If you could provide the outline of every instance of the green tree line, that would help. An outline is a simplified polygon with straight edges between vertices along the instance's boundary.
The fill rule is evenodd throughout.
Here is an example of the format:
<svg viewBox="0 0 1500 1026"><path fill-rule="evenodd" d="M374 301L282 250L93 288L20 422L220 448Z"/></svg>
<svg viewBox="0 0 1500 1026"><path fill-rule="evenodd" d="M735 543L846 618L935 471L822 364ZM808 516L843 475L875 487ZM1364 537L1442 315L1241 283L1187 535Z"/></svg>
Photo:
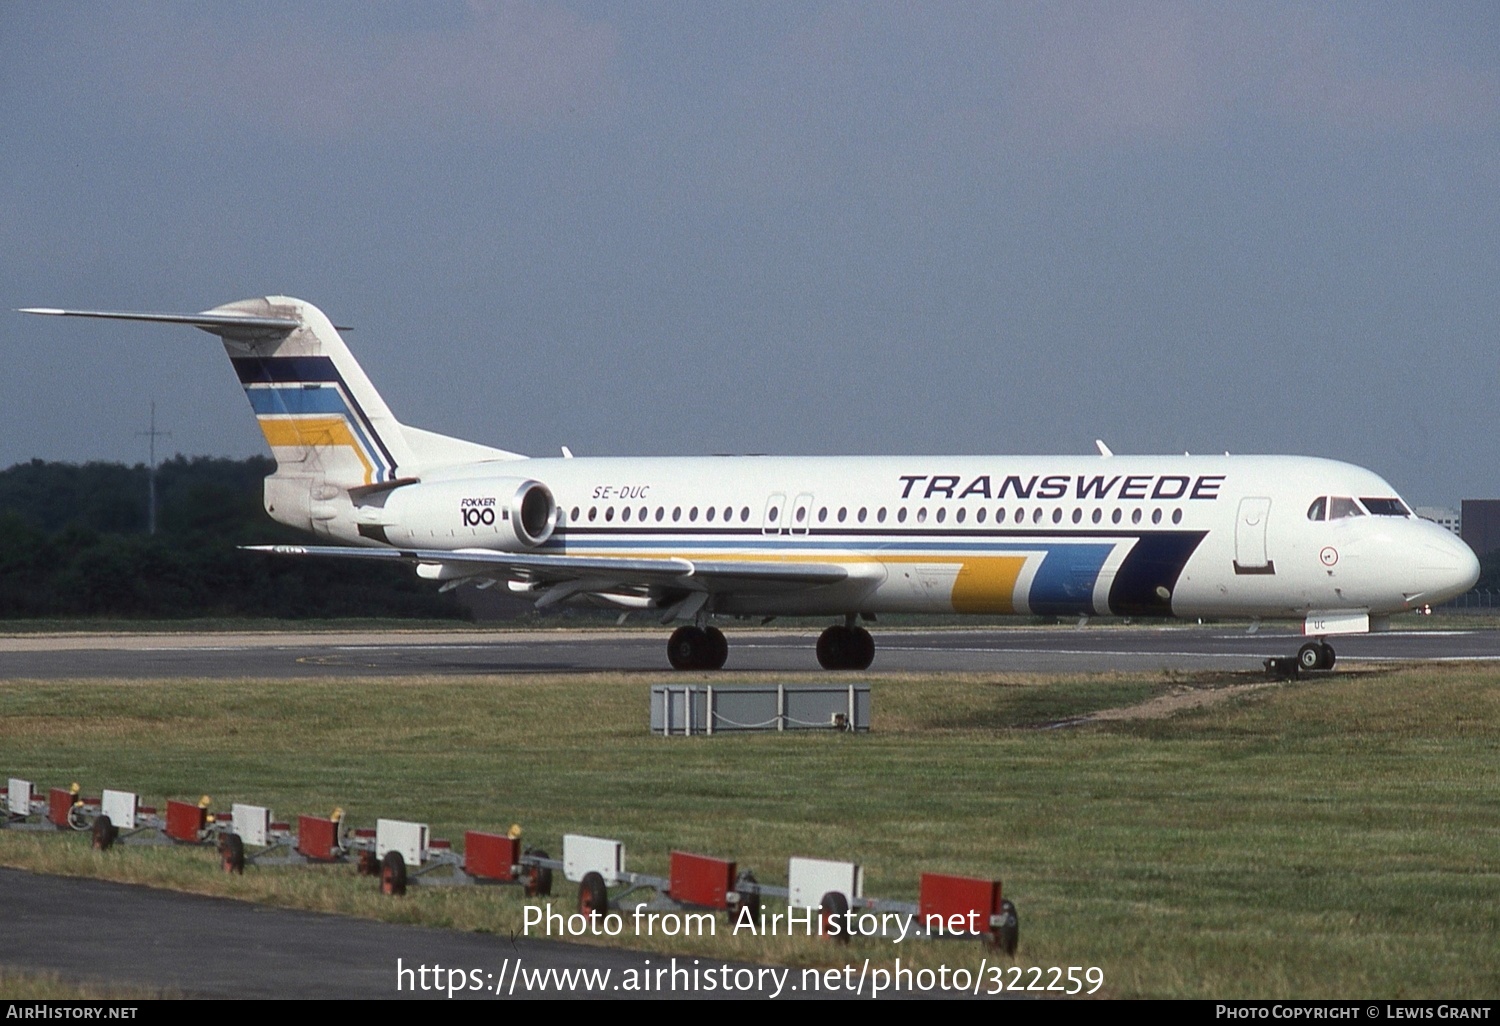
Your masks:
<svg viewBox="0 0 1500 1026"><path fill-rule="evenodd" d="M415 577L409 567L278 557L238 550L239 545L307 542L309 536L273 522L262 508L262 479L275 469L272 459L258 457L242 460L178 456L161 464L157 470L158 530L148 534L148 468L107 463L67 464L35 460L0 471L0 618L108 617L133 618L252 617L318 618L361 617L463 618L466 614L456 600Z"/></svg>

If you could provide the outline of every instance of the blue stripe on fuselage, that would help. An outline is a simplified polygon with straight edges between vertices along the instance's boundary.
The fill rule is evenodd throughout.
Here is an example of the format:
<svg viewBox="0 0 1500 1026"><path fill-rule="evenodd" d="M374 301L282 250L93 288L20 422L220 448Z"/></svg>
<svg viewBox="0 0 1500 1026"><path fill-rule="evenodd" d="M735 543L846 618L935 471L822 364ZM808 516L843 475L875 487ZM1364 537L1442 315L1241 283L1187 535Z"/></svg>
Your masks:
<svg viewBox="0 0 1500 1026"><path fill-rule="evenodd" d="M1093 613L1093 593L1102 565L1116 546L1109 544L1053 544L1046 546L1046 554L1033 579L1029 592L1028 603L1032 612L1039 615L1065 615Z"/></svg>

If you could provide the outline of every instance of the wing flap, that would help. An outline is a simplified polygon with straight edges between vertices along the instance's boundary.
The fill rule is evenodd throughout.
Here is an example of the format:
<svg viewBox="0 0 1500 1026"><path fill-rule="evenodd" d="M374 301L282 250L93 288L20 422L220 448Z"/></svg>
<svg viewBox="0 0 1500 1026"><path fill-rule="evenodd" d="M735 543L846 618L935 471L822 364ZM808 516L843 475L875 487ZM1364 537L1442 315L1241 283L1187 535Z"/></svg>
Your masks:
<svg viewBox="0 0 1500 1026"><path fill-rule="evenodd" d="M796 590L846 581L851 575L848 568L835 564L722 561L693 561L677 558L641 559L533 553L505 553L481 549L442 550L365 548L330 546L243 546L246 550L285 555L396 561L435 567L436 573L423 574L442 581L481 576L498 576L542 583L589 582L589 591L602 591L613 587L666 585L707 592Z"/></svg>

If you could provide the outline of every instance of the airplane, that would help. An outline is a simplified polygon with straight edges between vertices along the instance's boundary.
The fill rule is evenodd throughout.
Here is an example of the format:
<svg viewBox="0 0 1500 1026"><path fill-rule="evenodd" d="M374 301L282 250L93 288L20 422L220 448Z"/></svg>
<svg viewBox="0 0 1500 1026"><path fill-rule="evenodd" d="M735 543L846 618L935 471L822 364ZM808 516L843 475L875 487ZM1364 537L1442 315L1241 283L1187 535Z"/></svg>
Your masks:
<svg viewBox="0 0 1500 1026"><path fill-rule="evenodd" d="M1297 652L1292 670L1331 669L1337 657L1327 637L1388 629L1390 615L1438 603L1470 589L1480 574L1476 555L1450 531L1416 517L1388 483L1369 470L1334 460L1297 456L1116 456L1101 440L1097 455L605 458L534 458L412 427L396 419L323 311L300 299L268 295L189 315L27 308L24 313L190 325L220 337L277 464L263 486L269 516L337 545L251 546L278 555L402 561L442 587L506 585L543 608L576 601L683 622L667 640L668 662L680 671L723 668L729 646L714 617L820 616L836 619L817 639L816 659L827 670L869 668L876 644L865 624L888 612L1300 620L1307 641Z"/></svg>

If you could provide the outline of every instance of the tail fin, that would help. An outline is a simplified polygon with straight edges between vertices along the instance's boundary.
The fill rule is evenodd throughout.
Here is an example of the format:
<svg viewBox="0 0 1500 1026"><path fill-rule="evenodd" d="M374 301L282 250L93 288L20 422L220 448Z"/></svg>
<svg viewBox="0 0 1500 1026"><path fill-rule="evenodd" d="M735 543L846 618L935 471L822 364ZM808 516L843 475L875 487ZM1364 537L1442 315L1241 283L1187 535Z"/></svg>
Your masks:
<svg viewBox="0 0 1500 1026"><path fill-rule="evenodd" d="M319 477L325 485L345 489L388 483L418 469L400 426L327 317L313 305L286 296L235 302L207 312L212 316L275 319L296 324L288 332L269 336L239 331L236 322L197 325L222 336L225 347L278 466L278 475Z"/></svg>
<svg viewBox="0 0 1500 1026"><path fill-rule="evenodd" d="M518 459L518 454L407 427L398 422L346 346L337 329L316 306L291 297L273 296L234 302L200 314L149 314L31 308L27 313L188 324L220 336L278 466L277 476L317 479L322 489L350 490L391 483L435 466L488 459Z"/></svg>

